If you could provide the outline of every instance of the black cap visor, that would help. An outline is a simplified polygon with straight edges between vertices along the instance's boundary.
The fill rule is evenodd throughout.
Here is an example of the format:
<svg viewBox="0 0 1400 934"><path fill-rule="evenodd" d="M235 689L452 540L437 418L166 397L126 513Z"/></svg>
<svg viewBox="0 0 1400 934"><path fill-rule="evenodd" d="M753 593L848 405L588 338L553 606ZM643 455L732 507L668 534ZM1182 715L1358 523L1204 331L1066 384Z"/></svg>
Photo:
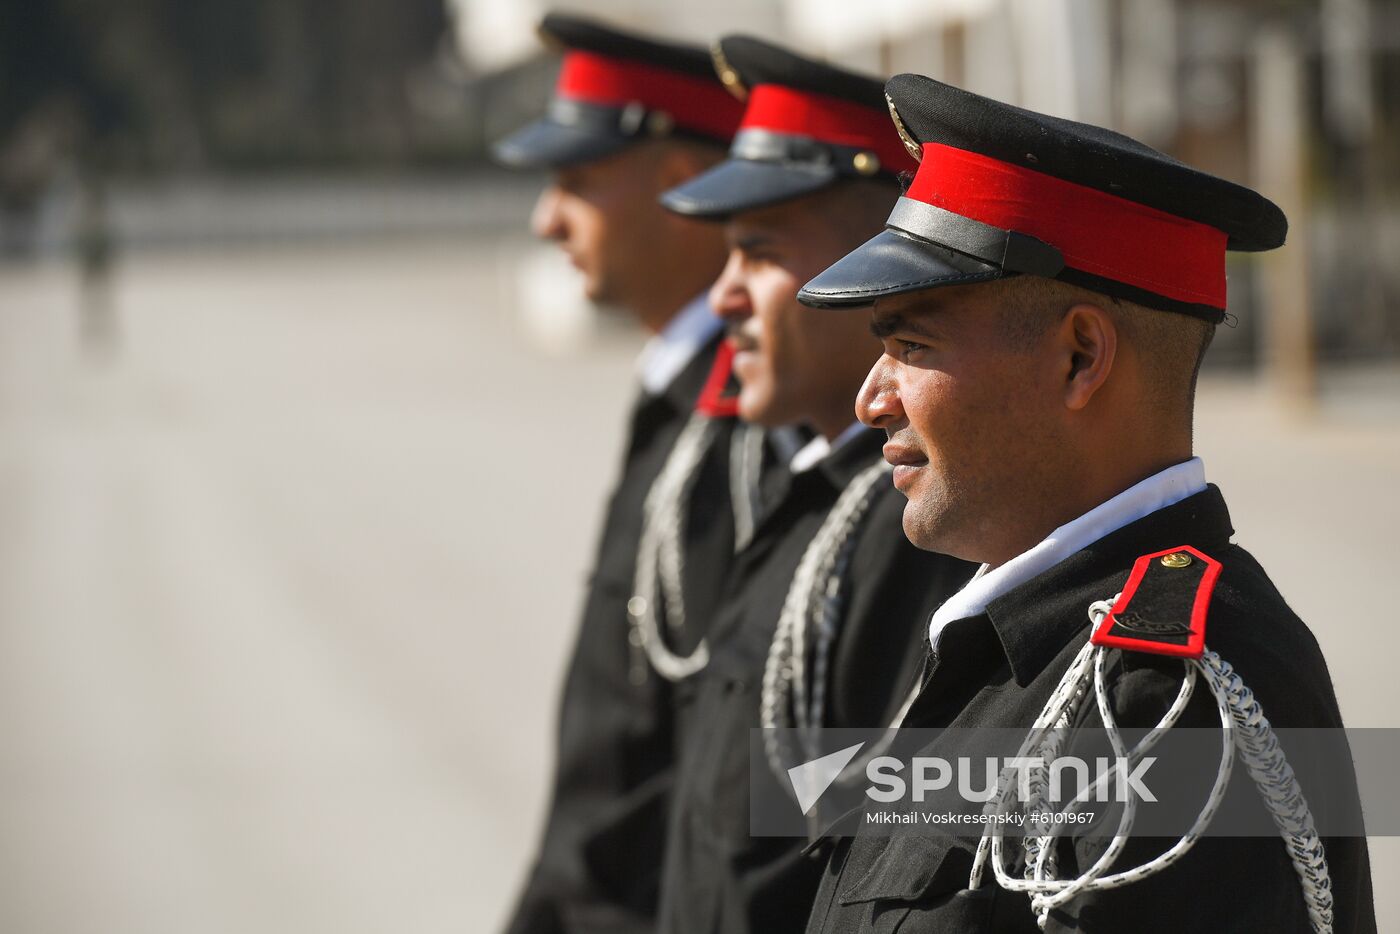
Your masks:
<svg viewBox="0 0 1400 934"><path fill-rule="evenodd" d="M663 206L676 213L695 218L721 220L731 215L772 205L818 191L834 183L839 177L838 171L830 164L785 163L731 157L707 171L664 193L660 199Z"/></svg>
<svg viewBox="0 0 1400 934"><path fill-rule="evenodd" d="M975 283L1001 278L1007 274L999 266L979 260L945 247L887 228L808 282L798 294L799 301L808 306L820 308L841 308L869 305L879 298L938 287Z"/></svg>
<svg viewBox="0 0 1400 934"><path fill-rule="evenodd" d="M558 168L592 161L616 153L635 141L635 137L600 130L592 126L566 125L546 115L494 144L492 151L497 161L514 168Z"/></svg>

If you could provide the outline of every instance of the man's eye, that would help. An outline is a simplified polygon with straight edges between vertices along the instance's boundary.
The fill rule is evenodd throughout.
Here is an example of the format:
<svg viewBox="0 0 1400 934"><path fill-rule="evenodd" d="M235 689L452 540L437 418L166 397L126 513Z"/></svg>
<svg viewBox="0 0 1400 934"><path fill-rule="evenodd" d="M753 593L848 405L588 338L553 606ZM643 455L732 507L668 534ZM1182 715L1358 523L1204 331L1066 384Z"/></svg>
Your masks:
<svg viewBox="0 0 1400 934"><path fill-rule="evenodd" d="M897 356L902 359L907 359L911 356L927 349L926 345L906 340L896 339L893 342L897 351Z"/></svg>

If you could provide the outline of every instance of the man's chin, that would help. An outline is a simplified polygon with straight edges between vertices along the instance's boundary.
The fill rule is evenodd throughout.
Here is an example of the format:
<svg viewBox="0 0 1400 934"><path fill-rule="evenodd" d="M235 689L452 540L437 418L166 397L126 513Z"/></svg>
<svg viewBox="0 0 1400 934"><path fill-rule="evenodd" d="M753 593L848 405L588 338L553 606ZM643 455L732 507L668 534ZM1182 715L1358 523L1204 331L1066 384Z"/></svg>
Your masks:
<svg viewBox="0 0 1400 934"><path fill-rule="evenodd" d="M601 310L616 309L617 307L608 290L591 280L586 278L583 284L583 292L586 299L593 305Z"/></svg>
<svg viewBox="0 0 1400 934"><path fill-rule="evenodd" d="M907 500L902 515L902 527L907 539L914 545L922 550L933 551L946 551L940 544L940 539L927 516L923 514L916 499L909 498L909 494L905 493Z"/></svg>
<svg viewBox="0 0 1400 934"><path fill-rule="evenodd" d="M779 427L784 423L780 420L775 419L775 413L769 397L751 388L741 388L737 401L737 409L739 418L745 422L767 428Z"/></svg>
<svg viewBox="0 0 1400 934"><path fill-rule="evenodd" d="M618 308L620 304L615 283L610 281L604 276L595 271L580 267L579 272L584 295L588 301L601 309L610 308Z"/></svg>

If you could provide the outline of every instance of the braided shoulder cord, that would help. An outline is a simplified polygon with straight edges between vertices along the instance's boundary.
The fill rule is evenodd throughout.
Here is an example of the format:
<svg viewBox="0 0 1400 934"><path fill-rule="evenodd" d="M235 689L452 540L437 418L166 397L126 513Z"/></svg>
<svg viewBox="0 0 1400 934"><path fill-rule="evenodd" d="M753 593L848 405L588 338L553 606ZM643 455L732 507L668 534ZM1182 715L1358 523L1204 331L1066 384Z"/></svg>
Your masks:
<svg viewBox="0 0 1400 934"><path fill-rule="evenodd" d="M755 531L756 519L760 510L761 474L765 430L759 426L738 422L731 438L729 465L729 486L735 529L735 553L742 551L752 540Z"/></svg>
<svg viewBox="0 0 1400 934"><path fill-rule="evenodd" d="M795 725L802 733L803 757L811 758L818 754L818 733L824 722L830 651L839 630L844 605L846 574L858 537L857 530L873 503L877 483L890 472L890 466L881 461L860 472L841 493L802 556L786 596L765 663L761 689L760 724L764 729L765 754L771 769L781 778L794 760L790 743L780 734L781 728ZM809 633L813 637L811 695L808 701L807 644Z"/></svg>
<svg viewBox="0 0 1400 934"><path fill-rule="evenodd" d="M1022 879L1012 875L1007 866L1002 825L992 821L984 832L975 857L969 888L979 888L988 862L1001 888L1028 893L1039 924L1044 929L1051 911L1083 893L1120 887L1153 875L1184 856L1205 831L1223 801L1238 753L1274 819L1301 884L1311 926L1319 934L1332 931L1333 901L1326 858L1304 795L1258 702L1231 667L1214 652L1206 650L1200 659L1184 659L1184 680L1177 697L1157 725L1130 751L1124 747L1107 693L1105 666L1109 649L1086 643L1062 678L1022 746L1018 757L1035 755L1052 764L1092 682L1095 700L1114 754L1130 767L1165 736L1183 713L1199 678L1203 678L1215 698L1222 728L1222 751L1215 782L1191 829L1171 847L1143 865L1115 873L1108 872L1128 843L1136 809L1136 795L1127 793L1117 831L1102 856L1076 879L1057 880L1054 859L1055 839L1069 822L1053 821L1048 833L1024 838L1025 867ZM1061 814L1071 812L1115 778L1113 773L1100 778L1061 810ZM1003 771L994 800L997 808L1008 808L1015 770ZM1032 773L1030 806L1039 808L1047 764ZM1097 601L1088 612L1095 628L1115 601Z"/></svg>
<svg viewBox="0 0 1400 934"><path fill-rule="evenodd" d="M1310 919L1315 932L1331 932L1333 920L1333 900L1329 870L1323 846L1301 788L1260 705L1232 667L1215 653L1207 651L1200 662L1217 695L1227 697L1236 728L1235 742L1246 769L1254 780L1284 841L1303 888Z"/></svg>
<svg viewBox="0 0 1400 934"><path fill-rule="evenodd" d="M701 464L719 429L712 418L697 412L689 418L644 501L642 531L639 539L633 594L627 605L631 624L629 639L635 653L638 649L658 674L670 681L680 681L703 669L709 663L708 645L703 639L687 657L675 654L666 644L660 632L659 615L663 607L668 628L679 631L685 624L683 582L685 510ZM632 681L645 681L646 664L634 658Z"/></svg>

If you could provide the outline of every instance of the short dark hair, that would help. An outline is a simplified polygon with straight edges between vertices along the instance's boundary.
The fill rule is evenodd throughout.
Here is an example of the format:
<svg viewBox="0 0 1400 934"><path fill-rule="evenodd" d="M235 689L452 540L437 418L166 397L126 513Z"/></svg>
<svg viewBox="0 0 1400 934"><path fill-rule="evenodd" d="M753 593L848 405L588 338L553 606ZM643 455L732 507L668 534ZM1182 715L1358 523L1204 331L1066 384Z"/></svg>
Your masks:
<svg viewBox="0 0 1400 934"><path fill-rule="evenodd" d="M1200 367L1215 332L1216 324L1194 316L1149 308L1121 299L1055 280L1037 276L1019 275L988 284L999 291L998 305L1003 335L1013 348L1025 352L1038 345L1047 332L1076 304L1090 303L1111 312L1126 341L1139 351L1146 369L1146 379L1168 415L1174 410L1190 419Z"/></svg>
<svg viewBox="0 0 1400 934"><path fill-rule="evenodd" d="M668 136L642 142L653 143L660 147L663 151L667 149L684 152L699 165L706 168L711 167L725 160L728 154L728 147L709 140L686 136Z"/></svg>
<svg viewBox="0 0 1400 934"><path fill-rule="evenodd" d="M856 232L862 242L880 230L901 193L899 186L893 179L885 177L843 178L821 192L828 200L829 209L823 212L833 223Z"/></svg>

